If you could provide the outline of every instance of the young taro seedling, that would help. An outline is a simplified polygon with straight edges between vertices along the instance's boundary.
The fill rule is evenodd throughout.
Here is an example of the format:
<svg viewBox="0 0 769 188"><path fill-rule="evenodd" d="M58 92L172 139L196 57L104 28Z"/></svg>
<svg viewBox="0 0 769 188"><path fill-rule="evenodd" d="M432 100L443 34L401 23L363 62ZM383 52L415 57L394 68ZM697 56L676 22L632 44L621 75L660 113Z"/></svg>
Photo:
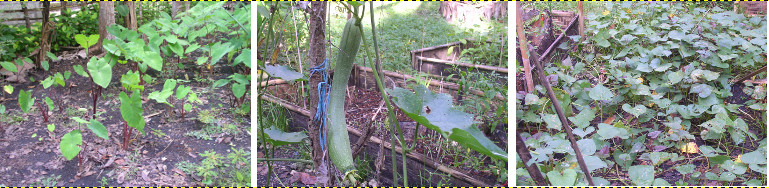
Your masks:
<svg viewBox="0 0 769 188"><path fill-rule="evenodd" d="M123 143L123 149L127 150L128 143L132 130L128 128L129 126L138 130L143 136L144 132L145 121L143 115L142 117L143 110L141 106L142 104L141 98L139 92L133 92L130 98L125 92L121 92L119 97L121 102L120 109L121 115L124 120Z"/></svg>
<svg viewBox="0 0 769 188"><path fill-rule="evenodd" d="M82 155L78 155L81 151L81 144L83 149L86 145L86 142L83 141L81 130L82 127L71 131L63 136L59 144L61 153L68 160L72 160L76 155L78 158L79 164L82 164ZM86 124L88 129L90 129L95 135L104 139L109 140L108 132L103 124L93 118L89 121L84 120L78 117L72 117L73 120L79 123L79 125ZM49 131L50 130L54 129L49 127Z"/></svg>

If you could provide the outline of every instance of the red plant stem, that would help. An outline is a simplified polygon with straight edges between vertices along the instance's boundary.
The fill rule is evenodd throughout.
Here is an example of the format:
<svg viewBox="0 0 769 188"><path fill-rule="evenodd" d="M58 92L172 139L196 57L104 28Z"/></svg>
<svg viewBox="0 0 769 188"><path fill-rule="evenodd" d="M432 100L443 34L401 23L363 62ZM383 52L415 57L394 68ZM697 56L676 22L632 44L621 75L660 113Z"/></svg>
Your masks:
<svg viewBox="0 0 769 188"><path fill-rule="evenodd" d="M39 101L37 104L38 109L39 108L42 115L44 119L44 122L47 123L48 123L48 110L44 110L41 104L40 103Z"/></svg>
<svg viewBox="0 0 769 188"><path fill-rule="evenodd" d="M96 88L92 90L93 109L92 115L92 119L94 119L96 118L95 113L96 115L96 110L98 97L101 93L101 87L97 86L93 86Z"/></svg>
<svg viewBox="0 0 769 188"><path fill-rule="evenodd" d="M123 149L126 150L127 150L127 139L128 141L127 136L129 136L125 133L127 133L128 125L127 127L127 122L124 121L123 138Z"/></svg>

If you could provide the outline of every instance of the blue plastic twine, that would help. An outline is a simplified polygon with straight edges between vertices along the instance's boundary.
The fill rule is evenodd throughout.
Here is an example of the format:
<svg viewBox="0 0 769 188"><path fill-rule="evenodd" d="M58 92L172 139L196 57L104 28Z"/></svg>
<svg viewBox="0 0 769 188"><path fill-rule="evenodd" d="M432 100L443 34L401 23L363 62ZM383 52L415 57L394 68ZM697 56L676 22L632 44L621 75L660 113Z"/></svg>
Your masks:
<svg viewBox="0 0 769 188"><path fill-rule="evenodd" d="M318 93L318 101L317 110L314 118L314 122L320 124L319 131L321 146L323 153L325 153L325 137L326 139L325 128L327 123L326 116L327 118L328 92L330 83L328 81L328 76L326 70L328 59L324 59L322 64L309 69L310 73L309 77L310 79L315 72L321 74L321 82L319 82L317 87Z"/></svg>

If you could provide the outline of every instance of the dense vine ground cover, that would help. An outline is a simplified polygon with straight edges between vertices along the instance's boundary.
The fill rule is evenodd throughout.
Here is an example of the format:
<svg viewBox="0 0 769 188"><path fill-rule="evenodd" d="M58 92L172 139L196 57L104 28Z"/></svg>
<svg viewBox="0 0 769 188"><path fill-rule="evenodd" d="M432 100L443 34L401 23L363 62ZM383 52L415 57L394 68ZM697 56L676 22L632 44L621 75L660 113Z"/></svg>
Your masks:
<svg viewBox="0 0 769 188"><path fill-rule="evenodd" d="M250 115L248 91L250 66L250 7L244 3L200 3L175 17L162 13L154 20L144 24L136 31L113 25L106 30L116 38L103 41L103 54L85 54L86 58L59 59L55 54L50 54L52 61L43 63L42 69L30 71L29 82L21 83L2 82L3 90L0 100L0 154L0 185L19 186L110 186L146 186L213 185L250 186ZM95 44L100 36L79 34L73 36L77 44L86 49ZM0 62L5 72L18 72L30 61Z"/></svg>
<svg viewBox="0 0 769 188"><path fill-rule="evenodd" d="M766 65L766 16L747 17L734 11L718 8L706 9L674 3L612 3L607 10L586 17L587 38L580 40L579 36L569 36L570 40L558 48L571 49L568 55L555 58L557 62L544 62L545 71L566 114L586 163L596 185L630 185L643 186L656 185L766 185L766 82L731 83L733 80ZM517 127L532 155L532 159L528 161L517 160L517 185L534 185L523 165L537 165L550 186L587 185L586 175L580 170L574 153L543 87L538 85L533 93L518 91L516 100L518 122ZM766 80L766 73L760 73L749 80Z"/></svg>

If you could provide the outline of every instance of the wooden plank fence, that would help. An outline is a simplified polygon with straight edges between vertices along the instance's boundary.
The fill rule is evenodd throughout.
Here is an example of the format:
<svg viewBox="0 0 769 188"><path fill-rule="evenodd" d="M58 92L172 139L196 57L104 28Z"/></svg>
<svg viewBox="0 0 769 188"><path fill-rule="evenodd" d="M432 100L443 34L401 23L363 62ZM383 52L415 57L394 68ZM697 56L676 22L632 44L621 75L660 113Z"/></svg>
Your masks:
<svg viewBox="0 0 769 188"><path fill-rule="evenodd" d="M0 2L0 23L8 25L13 25L30 24L42 21L43 2ZM51 2L50 9L50 13L58 15L65 5L73 11L78 11L82 7L95 3L93 2Z"/></svg>

